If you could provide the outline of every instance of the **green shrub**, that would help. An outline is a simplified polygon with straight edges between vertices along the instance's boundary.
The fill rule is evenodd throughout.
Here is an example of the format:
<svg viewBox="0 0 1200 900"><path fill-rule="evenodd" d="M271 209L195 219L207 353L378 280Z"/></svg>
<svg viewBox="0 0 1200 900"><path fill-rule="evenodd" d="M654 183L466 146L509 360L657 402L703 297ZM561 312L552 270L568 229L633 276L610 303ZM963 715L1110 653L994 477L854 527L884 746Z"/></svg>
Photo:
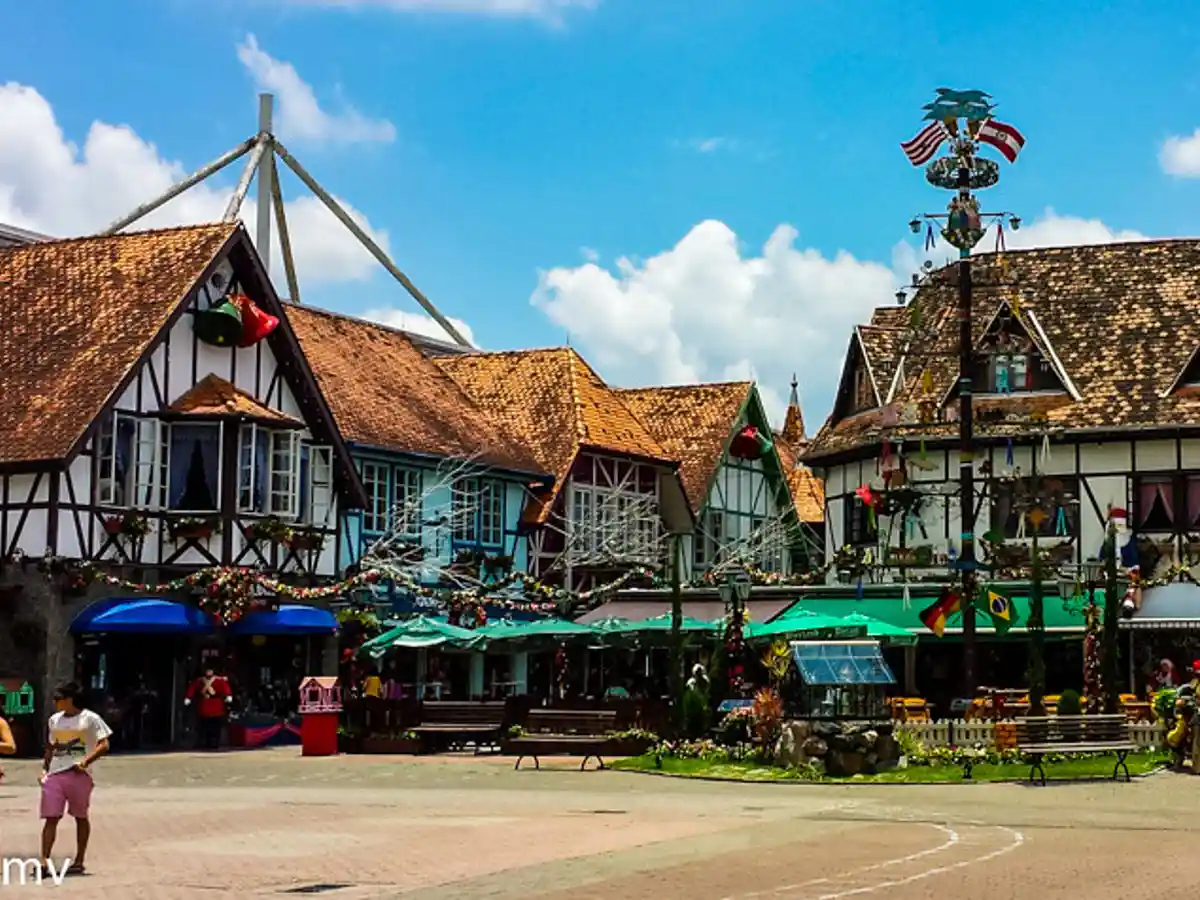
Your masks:
<svg viewBox="0 0 1200 900"><path fill-rule="evenodd" d="M1062 691L1058 701L1057 710L1058 715L1063 716L1076 716L1082 714L1081 698L1078 692L1070 689Z"/></svg>
<svg viewBox="0 0 1200 900"><path fill-rule="evenodd" d="M1178 690L1171 688L1159 690L1154 699L1153 712L1159 721L1168 722L1174 719L1175 713L1175 706L1178 696Z"/></svg>
<svg viewBox="0 0 1200 900"><path fill-rule="evenodd" d="M707 693L696 689L689 689L684 691L683 704L683 727L685 735L691 738L702 738L708 731L711 723L709 701Z"/></svg>

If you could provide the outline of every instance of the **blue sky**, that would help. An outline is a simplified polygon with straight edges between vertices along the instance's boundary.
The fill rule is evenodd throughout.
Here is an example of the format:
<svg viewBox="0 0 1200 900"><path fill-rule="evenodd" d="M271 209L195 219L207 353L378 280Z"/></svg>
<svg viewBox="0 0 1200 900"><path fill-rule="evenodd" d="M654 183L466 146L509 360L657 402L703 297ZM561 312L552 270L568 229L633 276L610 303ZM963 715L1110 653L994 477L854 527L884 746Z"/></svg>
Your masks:
<svg viewBox="0 0 1200 900"><path fill-rule="evenodd" d="M571 342L618 384L758 375L775 407L796 370L812 425L825 415L850 325L890 299L891 278L907 276L906 223L915 211L941 209L947 199L906 162L897 145L920 128L921 108L937 86L978 87L995 95L997 117L1019 126L1029 141L1019 160L984 197L985 208L1015 209L1032 225L1024 242L1060 243L1196 233L1200 144L1180 143L1164 168L1164 141L1190 137L1200 124L1200 28L1164 4L1129 2L1099 14L1094 3L1017 4L796 0L509 0L509 13L495 13L502 0L440 0L344 3L327 0L125 0L117 17L109 4L13 4L0 37L0 83L35 89L80 155L94 121L128 126L157 161L193 169L254 131L257 82L237 50L253 38L257 51L311 88L328 128L305 133L303 115L281 98L279 136L320 180L384 233L395 260L445 313L467 322L481 346L503 348ZM85 180L87 215L37 181L54 181L46 146L7 125L0 104L0 219L59 232L92 229L158 188L154 177L141 184L124 163L147 151L125 145L111 151L128 184L108 197L110 178ZM358 314L418 309L380 270L314 255L307 301ZM284 176L290 199L305 193L293 177Z"/></svg>

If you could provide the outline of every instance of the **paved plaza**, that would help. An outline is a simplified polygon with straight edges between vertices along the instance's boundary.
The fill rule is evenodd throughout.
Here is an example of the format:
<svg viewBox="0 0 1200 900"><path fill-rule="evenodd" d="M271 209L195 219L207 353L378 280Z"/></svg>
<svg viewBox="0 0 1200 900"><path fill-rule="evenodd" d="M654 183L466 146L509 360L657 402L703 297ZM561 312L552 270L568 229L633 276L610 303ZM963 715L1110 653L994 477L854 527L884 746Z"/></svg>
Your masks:
<svg viewBox="0 0 1200 900"><path fill-rule="evenodd" d="M288 748L209 755L123 756L99 762L88 875L68 878L62 886L0 886L0 896L46 892L105 898L324 897L339 900L409 896L449 900L508 897L724 900L838 900L851 897L926 898L1123 898L1194 898L1200 878L1200 778L1164 774L1126 784L900 786L716 783L613 772L580 772L572 760L552 760L540 771L512 771L511 759L460 757L349 757L306 760ZM37 855L37 761L8 761L0 792L0 853L8 858ZM74 844L73 828L64 822L59 851L69 854Z"/></svg>

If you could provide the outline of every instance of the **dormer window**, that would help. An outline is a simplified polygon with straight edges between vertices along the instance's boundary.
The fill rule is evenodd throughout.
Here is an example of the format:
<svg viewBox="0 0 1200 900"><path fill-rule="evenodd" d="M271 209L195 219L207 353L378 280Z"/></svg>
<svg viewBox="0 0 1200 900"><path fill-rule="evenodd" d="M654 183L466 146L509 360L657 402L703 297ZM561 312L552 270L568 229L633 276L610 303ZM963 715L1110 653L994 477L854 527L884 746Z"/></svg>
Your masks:
<svg viewBox="0 0 1200 900"><path fill-rule="evenodd" d="M864 365L860 365L855 368L854 375L854 412L871 409L876 406L874 391L869 374Z"/></svg>

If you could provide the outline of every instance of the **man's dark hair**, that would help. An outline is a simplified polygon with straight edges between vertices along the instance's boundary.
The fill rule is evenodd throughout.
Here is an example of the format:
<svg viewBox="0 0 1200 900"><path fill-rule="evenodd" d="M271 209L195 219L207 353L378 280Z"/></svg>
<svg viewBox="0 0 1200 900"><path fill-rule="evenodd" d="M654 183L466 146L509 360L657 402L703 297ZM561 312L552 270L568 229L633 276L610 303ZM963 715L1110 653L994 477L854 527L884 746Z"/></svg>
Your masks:
<svg viewBox="0 0 1200 900"><path fill-rule="evenodd" d="M54 693L55 698L61 698L65 700L69 700L76 708L82 708L84 704L84 692L77 682L71 681L57 687Z"/></svg>

